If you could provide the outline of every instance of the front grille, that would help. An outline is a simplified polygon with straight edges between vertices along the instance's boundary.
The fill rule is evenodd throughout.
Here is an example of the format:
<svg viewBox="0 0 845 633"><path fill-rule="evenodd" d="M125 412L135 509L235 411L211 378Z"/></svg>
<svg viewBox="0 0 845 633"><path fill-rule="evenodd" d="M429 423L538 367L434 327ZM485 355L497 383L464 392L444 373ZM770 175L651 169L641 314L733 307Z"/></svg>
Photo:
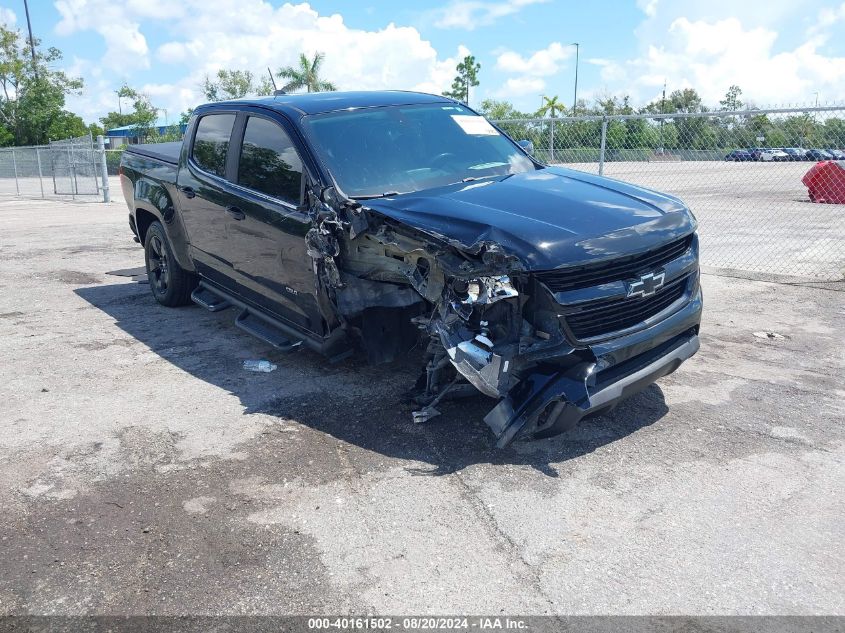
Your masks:
<svg viewBox="0 0 845 633"><path fill-rule="evenodd" d="M575 338L581 341L608 335L637 325L661 312L683 296L689 277L688 275L666 285L654 295L646 298L630 298L603 300L589 302L581 311L565 316L566 323Z"/></svg>
<svg viewBox="0 0 845 633"><path fill-rule="evenodd" d="M553 292L560 292L585 288L637 277L642 273L659 268L681 256L691 245L694 236L691 235L658 248L641 254L619 258L611 261L568 268L536 272L536 278L543 283Z"/></svg>

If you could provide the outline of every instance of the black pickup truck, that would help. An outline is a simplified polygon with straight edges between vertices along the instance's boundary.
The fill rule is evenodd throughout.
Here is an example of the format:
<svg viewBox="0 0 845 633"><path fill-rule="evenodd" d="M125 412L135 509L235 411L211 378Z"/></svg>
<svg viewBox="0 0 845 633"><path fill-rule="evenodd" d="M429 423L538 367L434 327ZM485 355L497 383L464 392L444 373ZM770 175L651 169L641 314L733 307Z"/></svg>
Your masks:
<svg viewBox="0 0 845 633"><path fill-rule="evenodd" d="M123 155L119 174L134 234L145 250L147 270L154 299L170 307L194 302L210 310L238 309L235 324L284 351L306 346L335 360L358 353L379 364L421 349L421 375L411 392L419 406L413 417L419 423L437 414L439 400L477 390L499 401L485 417L501 448L517 437L546 437L569 429L586 416L601 412L674 370L697 351L702 304L695 218L679 199L607 178L541 164L525 149L467 106L444 97L409 92L387 91L287 95L209 104L195 109L182 143L130 146Z"/></svg>

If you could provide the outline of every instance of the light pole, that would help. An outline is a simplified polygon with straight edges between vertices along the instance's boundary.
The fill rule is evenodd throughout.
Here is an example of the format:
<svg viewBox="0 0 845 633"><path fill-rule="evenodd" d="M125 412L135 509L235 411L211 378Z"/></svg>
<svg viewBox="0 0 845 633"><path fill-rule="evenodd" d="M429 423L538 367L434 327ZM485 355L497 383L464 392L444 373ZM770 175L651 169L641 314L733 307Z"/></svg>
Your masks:
<svg viewBox="0 0 845 633"><path fill-rule="evenodd" d="M30 49L31 53L33 68L33 72L37 80L38 75L35 51L35 47L34 42L28 6L28 1L24 0L24 4L26 17L29 36Z"/></svg>
<svg viewBox="0 0 845 633"><path fill-rule="evenodd" d="M574 41L571 45L575 46L576 50L575 80L574 83L574 95L573 102L572 115L575 116L577 103L578 72L579 60L579 43Z"/></svg>

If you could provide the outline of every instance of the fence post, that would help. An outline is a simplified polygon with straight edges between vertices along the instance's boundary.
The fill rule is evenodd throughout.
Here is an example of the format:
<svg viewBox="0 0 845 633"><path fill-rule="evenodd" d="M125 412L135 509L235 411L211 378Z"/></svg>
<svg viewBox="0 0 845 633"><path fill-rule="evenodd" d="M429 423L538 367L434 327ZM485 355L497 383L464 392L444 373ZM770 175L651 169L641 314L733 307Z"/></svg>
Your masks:
<svg viewBox="0 0 845 633"><path fill-rule="evenodd" d="M601 138L600 144L599 167L599 175L603 175L604 169L605 155L606 141L608 121L606 116L602 117Z"/></svg>
<svg viewBox="0 0 845 633"><path fill-rule="evenodd" d="M69 167L71 187L71 194L74 201L78 189L77 184L74 161L72 153L72 147L71 143L67 143L67 158Z"/></svg>
<svg viewBox="0 0 845 633"><path fill-rule="evenodd" d="M14 147L11 151L12 158L16 189L16 195L20 196L20 190L19 186L17 169L16 162L16 157Z"/></svg>
<svg viewBox="0 0 845 633"><path fill-rule="evenodd" d="M550 164L554 164L555 160L554 139L554 126L555 122L553 117L550 121L550 137L551 157Z"/></svg>
<svg viewBox="0 0 845 633"><path fill-rule="evenodd" d="M50 159L50 165L53 183L54 188L53 191L54 194L58 195L58 191L56 179L56 151L51 141L48 148Z"/></svg>
<svg viewBox="0 0 845 633"><path fill-rule="evenodd" d="M107 163L104 139L103 135L97 135L97 144L100 155L100 161L103 196L103 203L110 203L110 194Z"/></svg>
<svg viewBox="0 0 845 633"><path fill-rule="evenodd" d="M39 177L39 181L42 199L45 198L43 181L42 166L40 156L40 149L36 147L36 155Z"/></svg>

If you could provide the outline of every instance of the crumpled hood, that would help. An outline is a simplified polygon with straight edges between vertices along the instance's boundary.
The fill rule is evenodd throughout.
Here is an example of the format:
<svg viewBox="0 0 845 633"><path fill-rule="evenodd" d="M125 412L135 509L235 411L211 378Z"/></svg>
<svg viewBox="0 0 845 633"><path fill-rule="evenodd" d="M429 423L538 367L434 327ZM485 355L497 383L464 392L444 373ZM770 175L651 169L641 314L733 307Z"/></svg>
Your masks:
<svg viewBox="0 0 845 633"><path fill-rule="evenodd" d="M695 228L695 220L684 204L675 197L614 180L563 168L548 168L500 178L460 184L364 202L366 208L444 240L469 252L477 252L484 243L495 242L522 261L528 270L544 270L642 252L692 232Z"/></svg>

